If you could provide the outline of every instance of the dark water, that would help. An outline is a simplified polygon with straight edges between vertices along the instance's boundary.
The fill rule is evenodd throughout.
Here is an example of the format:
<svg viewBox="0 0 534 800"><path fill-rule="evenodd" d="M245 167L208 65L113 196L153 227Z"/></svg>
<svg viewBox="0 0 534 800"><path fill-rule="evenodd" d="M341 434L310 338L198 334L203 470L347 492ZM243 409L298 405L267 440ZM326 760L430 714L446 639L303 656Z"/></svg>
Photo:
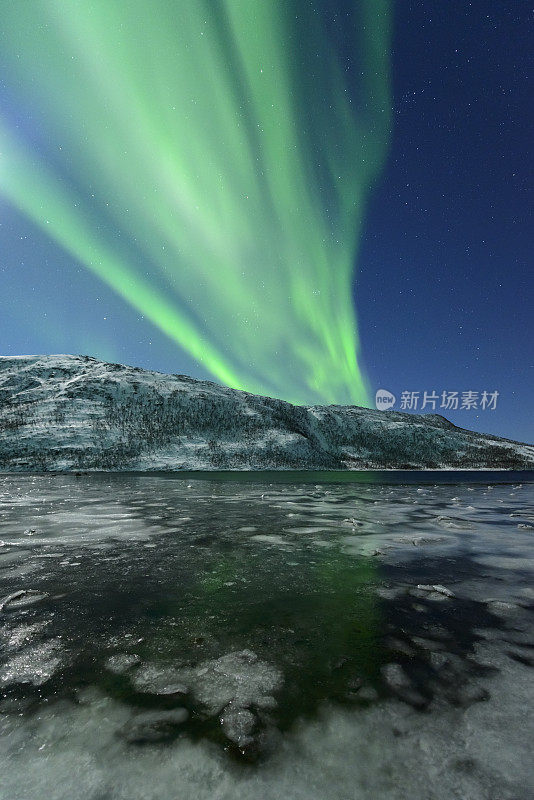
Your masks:
<svg viewBox="0 0 534 800"><path fill-rule="evenodd" d="M0 477L0 599L25 590L0 611L0 726L0 797L211 797L263 797L426 797L534 797L534 782L527 753L534 743L532 682L534 659L534 486L532 473L215 473ZM518 743L502 727L522 719L523 736ZM329 781L318 767L316 750L333 771ZM420 776L440 775L430 790ZM134 780L135 765L143 765L142 776ZM81 789L73 789L73 769Z"/></svg>
<svg viewBox="0 0 534 800"><path fill-rule="evenodd" d="M278 484L309 485L339 484L410 485L461 484L466 483L470 485L494 483L505 484L516 484L520 482L534 482L534 470L513 471L507 470L439 470L435 471L423 470L362 470L340 471L331 470L317 471L303 470L273 471L249 471L220 470L207 472L201 471L158 472L157 477L161 479L180 480L199 480L213 482L258 483L266 485ZM117 477L154 477L154 472L136 473L122 473ZM110 473L85 473L95 478L109 479Z"/></svg>

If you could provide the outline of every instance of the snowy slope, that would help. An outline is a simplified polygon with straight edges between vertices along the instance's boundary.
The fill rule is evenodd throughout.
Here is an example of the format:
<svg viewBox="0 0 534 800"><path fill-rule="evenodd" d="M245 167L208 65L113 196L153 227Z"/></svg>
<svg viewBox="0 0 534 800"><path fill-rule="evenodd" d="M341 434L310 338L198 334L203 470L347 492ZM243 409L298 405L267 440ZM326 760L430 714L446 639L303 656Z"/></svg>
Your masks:
<svg viewBox="0 0 534 800"><path fill-rule="evenodd" d="M100 361L84 356L57 355L43 356L0 357L0 470L92 470L271 469L448 468L534 469L534 447L460 429L438 415L417 415L369 410L354 406L304 407L227 388L181 375L168 375Z"/></svg>

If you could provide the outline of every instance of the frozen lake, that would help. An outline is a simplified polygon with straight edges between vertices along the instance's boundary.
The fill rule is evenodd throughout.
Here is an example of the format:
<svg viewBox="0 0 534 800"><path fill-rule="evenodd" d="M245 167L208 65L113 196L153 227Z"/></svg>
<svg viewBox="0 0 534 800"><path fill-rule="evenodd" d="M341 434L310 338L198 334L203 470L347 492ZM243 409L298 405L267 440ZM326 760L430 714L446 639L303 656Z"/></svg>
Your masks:
<svg viewBox="0 0 534 800"><path fill-rule="evenodd" d="M324 473L186 474L0 475L0 799L166 800L276 800L532 800L534 790L534 473Z"/></svg>

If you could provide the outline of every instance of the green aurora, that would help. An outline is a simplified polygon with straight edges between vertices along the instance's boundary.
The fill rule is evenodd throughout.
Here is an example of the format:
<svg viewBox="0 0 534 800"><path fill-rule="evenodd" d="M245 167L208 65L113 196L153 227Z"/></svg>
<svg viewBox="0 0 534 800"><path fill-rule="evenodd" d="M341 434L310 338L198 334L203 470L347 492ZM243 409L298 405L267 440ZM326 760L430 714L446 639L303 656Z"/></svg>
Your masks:
<svg viewBox="0 0 534 800"><path fill-rule="evenodd" d="M387 154L391 123L389 79L390 9L388 0L354 0L342 22L342 46L333 43L330 17L306 0L30 0L25 2L0 1L4 38L5 81L35 114L36 131L19 131L0 117L0 192L78 262L99 278L220 381L231 386L300 403L368 403L366 381L361 369L353 292L354 271L368 194Z"/></svg>

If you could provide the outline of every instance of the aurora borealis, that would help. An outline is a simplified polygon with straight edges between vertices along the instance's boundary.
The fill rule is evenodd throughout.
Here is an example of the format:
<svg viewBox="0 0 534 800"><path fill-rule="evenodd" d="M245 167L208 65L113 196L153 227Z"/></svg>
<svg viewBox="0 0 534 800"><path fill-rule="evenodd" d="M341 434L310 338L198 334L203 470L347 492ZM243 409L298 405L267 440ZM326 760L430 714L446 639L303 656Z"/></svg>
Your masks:
<svg viewBox="0 0 534 800"><path fill-rule="evenodd" d="M304 0L187 0L115 0L39 0L16 3L0 1L4 30L3 44L7 85L16 87L17 101L32 110L33 129L0 116L0 192L7 201L120 298L219 381L231 386L303 403L368 403L367 383L361 366L353 288L361 233L369 194L387 156L391 125L389 76L390 10L387 0L368 0L350 5L334 41L330 16Z"/></svg>

